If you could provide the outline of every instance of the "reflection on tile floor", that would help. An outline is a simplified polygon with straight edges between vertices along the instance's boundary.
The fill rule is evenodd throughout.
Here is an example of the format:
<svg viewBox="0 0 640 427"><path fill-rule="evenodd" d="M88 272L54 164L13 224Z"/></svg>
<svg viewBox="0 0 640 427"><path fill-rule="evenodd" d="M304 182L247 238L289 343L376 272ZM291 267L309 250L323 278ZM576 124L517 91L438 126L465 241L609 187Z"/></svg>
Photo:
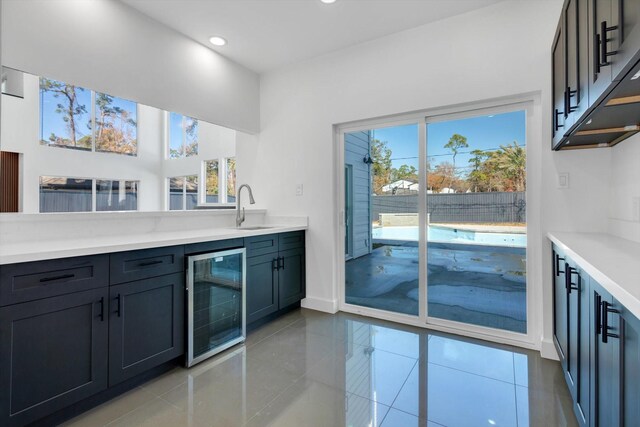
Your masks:
<svg viewBox="0 0 640 427"><path fill-rule="evenodd" d="M525 286L526 264L526 253L524 248L431 242L428 248L428 274L429 316L517 332L526 334L526 293ZM345 269L345 294L347 303L418 316L418 248L415 241L396 246L386 245L374 249L372 253L346 262Z"/></svg>
<svg viewBox="0 0 640 427"><path fill-rule="evenodd" d="M68 422L68 426L257 426L366 426L399 427L422 426L576 426L571 400L558 362L541 359L538 353L341 313L334 315L299 309L250 334L246 343L190 369L178 368L84 414Z"/></svg>

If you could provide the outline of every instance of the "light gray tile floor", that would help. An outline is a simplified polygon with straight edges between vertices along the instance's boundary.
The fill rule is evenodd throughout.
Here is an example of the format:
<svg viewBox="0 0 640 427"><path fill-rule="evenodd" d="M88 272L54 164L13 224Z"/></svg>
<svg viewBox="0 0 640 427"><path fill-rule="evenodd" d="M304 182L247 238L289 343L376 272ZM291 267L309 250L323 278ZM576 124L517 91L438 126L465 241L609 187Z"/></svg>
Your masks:
<svg viewBox="0 0 640 427"><path fill-rule="evenodd" d="M576 426L571 400L558 362L542 359L538 353L342 313L334 315L299 309L251 333L247 342L190 369L177 368L68 422L68 426L276 426L354 426L408 427L413 426L518 426Z"/></svg>

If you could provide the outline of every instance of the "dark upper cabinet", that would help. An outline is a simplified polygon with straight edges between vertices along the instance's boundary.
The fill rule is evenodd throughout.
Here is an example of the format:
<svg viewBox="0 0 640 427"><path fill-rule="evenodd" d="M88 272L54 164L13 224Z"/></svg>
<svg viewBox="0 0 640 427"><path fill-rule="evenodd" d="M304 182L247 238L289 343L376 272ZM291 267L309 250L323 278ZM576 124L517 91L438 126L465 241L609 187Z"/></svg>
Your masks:
<svg viewBox="0 0 640 427"><path fill-rule="evenodd" d="M604 64L611 61L611 57L606 55L606 60L602 57L604 45L606 49L605 55L611 52L611 41L607 41L613 36L608 32L603 39L601 28L601 22L611 23L613 0L589 0L589 36L591 49L590 62L589 99L589 103L593 105L597 102L612 82L612 67Z"/></svg>
<svg viewBox="0 0 640 427"><path fill-rule="evenodd" d="M183 272L133 282L110 287L109 294L109 385L111 386L184 354L184 304L185 280Z"/></svg>
<svg viewBox="0 0 640 427"><path fill-rule="evenodd" d="M107 312L108 287L96 289L4 307L0 309L0 354L2 361L0 365L0 405L1 411L0 426L23 426L107 388L108 325Z"/></svg>
<svg viewBox="0 0 640 427"><path fill-rule="evenodd" d="M564 36L566 48L566 80L564 109L567 120L567 129L577 122L586 111L588 106L589 82L589 39L588 16L588 0L567 0L565 5L563 18Z"/></svg>
<svg viewBox="0 0 640 427"><path fill-rule="evenodd" d="M607 23L607 27L618 27L610 32L611 44L610 48L611 52L615 52L609 59L611 63L612 71L614 79L618 80L629 71L637 52L640 51L640 1L636 0L612 0L611 24Z"/></svg>
<svg viewBox="0 0 640 427"><path fill-rule="evenodd" d="M640 66L640 0L565 0L561 18L552 47L553 76L552 99L552 149L567 149L597 147L611 147L640 131L640 90L633 77Z"/></svg>
<svg viewBox="0 0 640 427"><path fill-rule="evenodd" d="M565 133L566 116L565 115L565 102L566 70L565 45L563 26L559 25L554 39L554 43L552 49L552 97L553 101L552 122L552 136L554 146L561 141Z"/></svg>

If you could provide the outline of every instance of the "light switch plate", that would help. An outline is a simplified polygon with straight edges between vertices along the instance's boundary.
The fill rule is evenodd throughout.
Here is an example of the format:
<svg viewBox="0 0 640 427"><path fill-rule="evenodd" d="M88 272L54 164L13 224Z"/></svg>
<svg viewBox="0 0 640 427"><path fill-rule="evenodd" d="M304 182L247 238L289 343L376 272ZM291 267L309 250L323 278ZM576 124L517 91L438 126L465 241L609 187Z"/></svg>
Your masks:
<svg viewBox="0 0 640 427"><path fill-rule="evenodd" d="M297 184L296 189L296 196L302 196L303 194L303 184Z"/></svg>
<svg viewBox="0 0 640 427"><path fill-rule="evenodd" d="M560 189L568 189L569 187L569 173L558 173L557 178L557 188Z"/></svg>

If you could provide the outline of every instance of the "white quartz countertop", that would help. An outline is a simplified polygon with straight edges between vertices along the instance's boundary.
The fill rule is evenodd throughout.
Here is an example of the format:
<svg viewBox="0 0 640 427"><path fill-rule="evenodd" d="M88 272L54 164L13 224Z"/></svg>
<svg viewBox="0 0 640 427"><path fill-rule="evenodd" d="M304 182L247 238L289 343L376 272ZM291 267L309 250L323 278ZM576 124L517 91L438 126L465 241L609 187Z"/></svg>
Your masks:
<svg viewBox="0 0 640 427"><path fill-rule="evenodd" d="M6 264L106 253L169 246L221 240L287 232L308 229L307 225L297 224L268 224L263 229L253 230L239 229L231 227L225 227L169 231L154 231L137 234L116 235L85 238L75 238L6 243L0 246L0 264Z"/></svg>
<svg viewBox="0 0 640 427"><path fill-rule="evenodd" d="M549 232L548 238L557 245L588 274L608 291L624 306L633 313L636 317L640 318L640 271L638 267L640 263L640 243L601 233Z"/></svg>

